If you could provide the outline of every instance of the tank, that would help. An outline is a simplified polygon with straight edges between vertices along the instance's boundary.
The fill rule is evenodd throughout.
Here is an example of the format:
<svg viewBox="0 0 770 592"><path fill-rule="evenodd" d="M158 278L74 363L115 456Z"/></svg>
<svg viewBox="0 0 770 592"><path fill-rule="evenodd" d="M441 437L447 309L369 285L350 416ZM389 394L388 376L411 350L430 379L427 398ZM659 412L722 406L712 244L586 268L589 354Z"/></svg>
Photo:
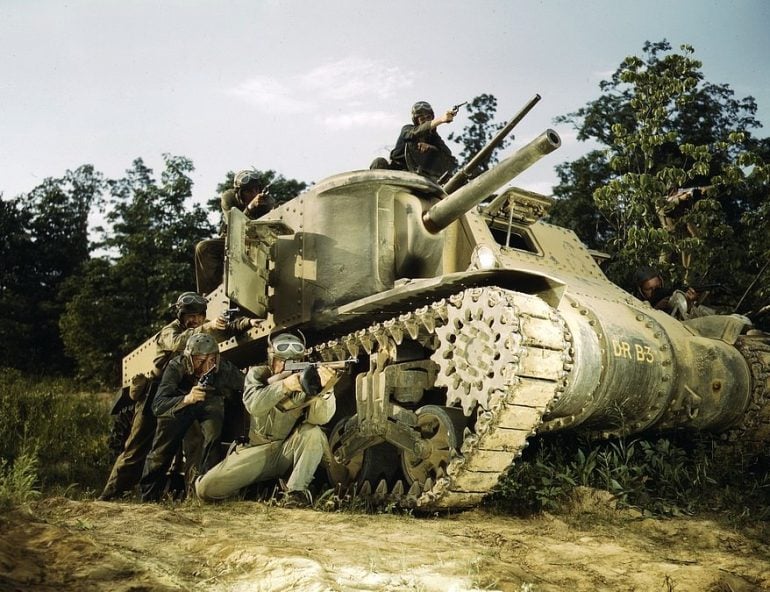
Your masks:
<svg viewBox="0 0 770 592"><path fill-rule="evenodd" d="M599 437L675 428L723 432L725 439L761 446L770 438L770 342L765 334L749 335L746 318L718 315L682 322L646 304L607 280L598 263L599 255L589 250L572 231L542 222L550 198L505 185L561 145L558 133L549 129L489 170L448 194L442 186L410 172L379 170L354 171L330 177L256 221L235 210L230 213L224 284L209 296L209 319L221 313L232 303L266 320L247 334L220 344L221 354L242 367L264 362L267 336L283 330L302 330L318 360L357 359L335 387L339 410L328 428L330 448L326 460L330 480L374 498L425 510L474 507L495 487L534 434L577 429ZM149 340L124 360L124 382L150 366L153 350Z"/></svg>

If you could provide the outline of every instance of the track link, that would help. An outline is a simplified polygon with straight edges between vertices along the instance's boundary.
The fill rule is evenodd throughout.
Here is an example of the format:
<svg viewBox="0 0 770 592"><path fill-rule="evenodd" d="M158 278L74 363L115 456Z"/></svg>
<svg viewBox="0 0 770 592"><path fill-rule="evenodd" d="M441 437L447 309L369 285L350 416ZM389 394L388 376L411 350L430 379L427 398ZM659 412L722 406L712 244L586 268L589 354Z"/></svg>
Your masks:
<svg viewBox="0 0 770 592"><path fill-rule="evenodd" d="M478 504L491 490L527 445L527 438L534 434L549 406L563 390L565 376L571 367L570 334L561 316L538 297L494 287L468 289L415 310L317 346L313 349L327 360L380 352L408 338L434 352L431 357L441 369L435 385L448 388L446 406L461 406L466 416L476 413L474 430L466 429L461 448L453 453L444 475L436 479L412 483L408 490L400 480L389 492L385 480L377 484L364 483L357 494L370 497L374 503L386 503L428 511L433 510L470 507Z"/></svg>

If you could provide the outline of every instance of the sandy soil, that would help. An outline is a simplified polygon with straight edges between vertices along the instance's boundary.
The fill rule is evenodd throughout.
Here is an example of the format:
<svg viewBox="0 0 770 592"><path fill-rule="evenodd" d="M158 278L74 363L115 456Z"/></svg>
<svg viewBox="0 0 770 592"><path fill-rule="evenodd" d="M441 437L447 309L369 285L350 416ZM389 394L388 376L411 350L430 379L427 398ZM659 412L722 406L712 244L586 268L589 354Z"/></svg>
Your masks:
<svg viewBox="0 0 770 592"><path fill-rule="evenodd" d="M616 511L600 493L587 491L563 517L546 515L525 519L502 516L479 509L453 515L421 517L406 515L290 510L259 502L233 502L205 507L194 501L178 504L146 505L130 502L113 503L52 498L0 516L0 590L71 591L168 591L175 590L248 591L449 591L494 590L524 592L593 591L740 592L770 590L770 549L766 523L738 531L710 520L690 518L646 519L631 511Z"/></svg>

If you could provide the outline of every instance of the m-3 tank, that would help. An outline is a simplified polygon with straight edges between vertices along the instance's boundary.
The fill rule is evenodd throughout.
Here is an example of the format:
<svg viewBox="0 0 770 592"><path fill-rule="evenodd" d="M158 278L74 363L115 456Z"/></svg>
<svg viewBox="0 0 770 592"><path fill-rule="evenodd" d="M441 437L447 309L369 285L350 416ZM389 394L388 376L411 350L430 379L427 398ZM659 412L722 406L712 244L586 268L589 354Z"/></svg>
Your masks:
<svg viewBox="0 0 770 592"><path fill-rule="evenodd" d="M727 437L760 444L770 439L770 343L765 335L746 335L746 319L718 315L681 322L639 300L606 279L593 254L571 231L542 222L549 198L514 188L496 194L515 176L561 145L557 132L548 130L483 174L448 194L442 186L410 172L379 170L356 171L329 177L259 220L249 220L237 209L230 212L224 284L209 296L209 319L221 313L231 301L266 320L247 334L219 344L224 357L243 367L264 362L267 336L283 330L302 330L317 359L358 361L335 387L339 411L329 427L328 473L333 481L357 484L360 493L427 510L472 507L491 491L536 432L581 429L599 435L626 434L655 429L686 428L726 433ZM149 365L153 352L149 341L124 360L124 383Z"/></svg>

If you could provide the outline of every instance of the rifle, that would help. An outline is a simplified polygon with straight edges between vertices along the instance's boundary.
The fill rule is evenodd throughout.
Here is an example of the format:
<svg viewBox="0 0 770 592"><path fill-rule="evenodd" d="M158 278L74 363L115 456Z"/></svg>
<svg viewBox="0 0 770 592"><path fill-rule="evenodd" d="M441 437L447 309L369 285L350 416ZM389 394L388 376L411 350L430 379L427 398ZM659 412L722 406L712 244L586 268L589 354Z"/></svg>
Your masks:
<svg viewBox="0 0 770 592"><path fill-rule="evenodd" d="M692 289L696 292L700 293L717 289L724 286L720 283L703 283L701 284L695 284L687 286L684 286L683 290L685 293L688 289Z"/></svg>
<svg viewBox="0 0 770 592"><path fill-rule="evenodd" d="M294 402L290 392L275 404L279 410L283 412L293 409L300 409L306 407L319 398L326 398L340 377L336 374L329 379L325 386L321 386L320 378L316 369L320 367L325 367L335 369L346 369L350 365L358 362L357 358L353 357L345 360L324 362L301 362L286 361L284 372L275 376L277 378L292 372L301 371L300 383L307 398L297 406Z"/></svg>
<svg viewBox="0 0 770 592"><path fill-rule="evenodd" d="M456 116L462 106L467 104L467 101L454 105L451 110L453 116Z"/></svg>

